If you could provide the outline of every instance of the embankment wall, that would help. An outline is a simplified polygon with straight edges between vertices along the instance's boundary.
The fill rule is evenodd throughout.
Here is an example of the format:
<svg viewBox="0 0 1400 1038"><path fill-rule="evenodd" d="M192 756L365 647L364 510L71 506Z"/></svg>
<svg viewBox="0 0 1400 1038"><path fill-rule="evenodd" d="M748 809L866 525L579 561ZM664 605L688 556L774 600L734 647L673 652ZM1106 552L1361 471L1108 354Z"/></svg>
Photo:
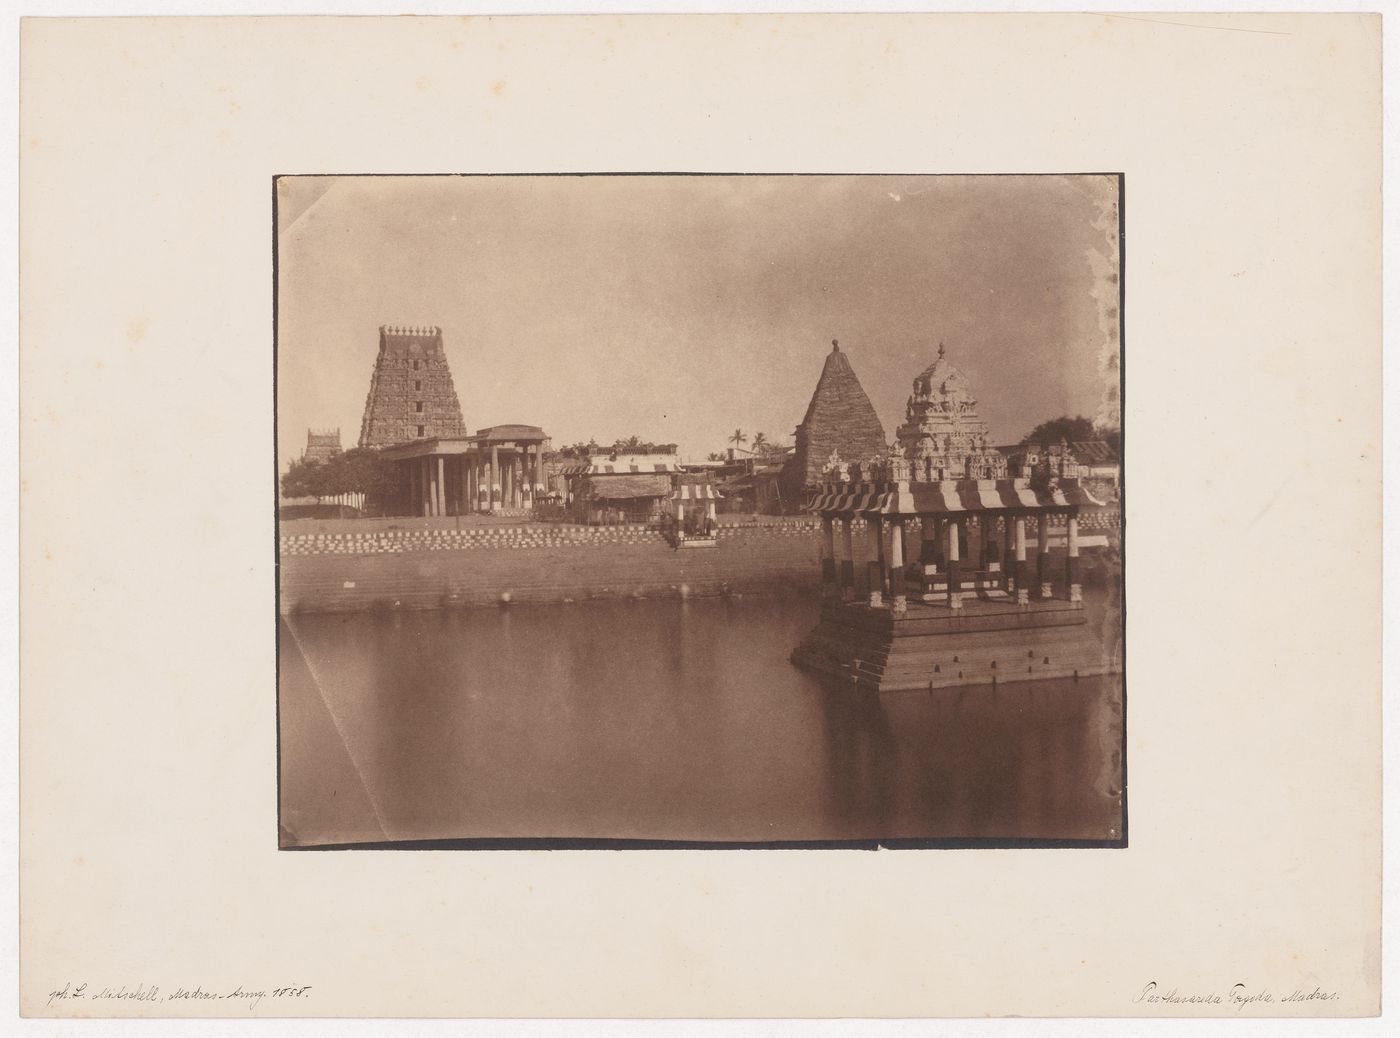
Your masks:
<svg viewBox="0 0 1400 1038"><path fill-rule="evenodd" d="M451 521L284 523L279 537L281 611L350 611L379 608L424 608L579 601L603 598L698 596L816 591L820 580L820 526L818 520L803 518L719 526L714 547L675 548L660 533L633 527L585 527L534 523L457 525ZM862 582L870 546L860 521L853 542L858 582ZM918 552L911 534L907 558ZM1051 538L1052 549L1063 543L1063 534Z"/></svg>
<svg viewBox="0 0 1400 1038"><path fill-rule="evenodd" d="M490 532L414 531L405 537L365 541L348 534L341 540L284 545L281 562L281 608L285 611L337 611L373 608L424 608L496 604L508 595L512 603L579 601L601 598L672 597L683 593L701 595L814 589L820 580L818 529L805 524L723 530L714 547L674 549L659 532L603 530L554 534L528 528L501 528Z"/></svg>

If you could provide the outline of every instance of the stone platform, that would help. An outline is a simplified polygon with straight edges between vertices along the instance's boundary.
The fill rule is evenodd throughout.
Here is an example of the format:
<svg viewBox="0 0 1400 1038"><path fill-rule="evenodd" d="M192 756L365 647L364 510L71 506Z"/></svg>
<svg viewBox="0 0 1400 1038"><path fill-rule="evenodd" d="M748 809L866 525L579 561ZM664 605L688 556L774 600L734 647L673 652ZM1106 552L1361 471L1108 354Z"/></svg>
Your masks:
<svg viewBox="0 0 1400 1038"><path fill-rule="evenodd" d="M819 622L792 654L791 661L802 668L848 680L855 686L879 692L927 689L1106 674L1118 669L1080 605L1061 600L1036 601L1022 607L1010 601L972 599L961 610L911 600L906 614L897 616L888 607L873 608L863 603L826 603Z"/></svg>

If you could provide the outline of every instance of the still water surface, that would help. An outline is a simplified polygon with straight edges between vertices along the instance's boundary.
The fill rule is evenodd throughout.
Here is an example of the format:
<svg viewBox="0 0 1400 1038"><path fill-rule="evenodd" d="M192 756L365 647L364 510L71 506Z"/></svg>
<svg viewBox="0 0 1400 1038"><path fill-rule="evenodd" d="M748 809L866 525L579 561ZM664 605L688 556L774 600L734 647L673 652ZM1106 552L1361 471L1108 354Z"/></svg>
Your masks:
<svg viewBox="0 0 1400 1038"><path fill-rule="evenodd" d="M1120 676L876 695L798 671L787 656L816 619L816 603L790 598L617 602L486 610L286 616L280 630L281 803L284 845L400 840L531 837L718 841L1031 838L1118 840L1121 823L1122 700Z"/></svg>

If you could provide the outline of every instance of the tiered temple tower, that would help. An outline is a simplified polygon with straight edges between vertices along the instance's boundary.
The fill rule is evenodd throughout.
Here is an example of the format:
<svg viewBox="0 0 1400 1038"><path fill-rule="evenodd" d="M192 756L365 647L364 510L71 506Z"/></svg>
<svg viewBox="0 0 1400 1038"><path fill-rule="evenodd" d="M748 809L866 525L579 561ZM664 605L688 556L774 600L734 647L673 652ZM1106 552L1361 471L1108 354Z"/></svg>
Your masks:
<svg viewBox="0 0 1400 1038"><path fill-rule="evenodd" d="M914 480L929 482L945 480L1006 478L1007 472L1006 458L988 443L988 426L977 417L975 400L965 375L947 360L945 347L940 343L937 360L914 379L913 392L907 403L906 422L897 431L897 442L910 464Z"/></svg>
<svg viewBox="0 0 1400 1038"><path fill-rule="evenodd" d="M784 482L799 496L804 488L820 484L833 453L849 463L884 457L889 452L883 426L838 342L834 339L802 423L795 429L795 451L784 473Z"/></svg>
<svg viewBox="0 0 1400 1038"><path fill-rule="evenodd" d="M428 438L463 437L467 435L453 381L444 352L441 327L411 328L381 326L379 349L365 408L359 442L361 447L375 447Z"/></svg>
<svg viewBox="0 0 1400 1038"><path fill-rule="evenodd" d="M317 432L308 428L307 445L302 457L303 462L324 463L342 452L339 429L323 432Z"/></svg>

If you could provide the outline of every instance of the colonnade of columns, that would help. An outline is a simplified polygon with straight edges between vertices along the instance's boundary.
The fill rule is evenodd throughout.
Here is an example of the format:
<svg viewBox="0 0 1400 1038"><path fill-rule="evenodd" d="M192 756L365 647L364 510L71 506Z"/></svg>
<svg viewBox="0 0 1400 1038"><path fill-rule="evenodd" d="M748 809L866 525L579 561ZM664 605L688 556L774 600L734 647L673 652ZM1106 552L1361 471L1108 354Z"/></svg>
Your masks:
<svg viewBox="0 0 1400 1038"><path fill-rule="evenodd" d="M1034 583L1027 554L1027 515L979 516L976 542L969 539L970 518L919 517L920 531L919 564L946 573L947 604L951 610L963 608L962 574L970 566L962 560L963 547L977 547L977 558L969 561L972 569L1004 573L1003 583L1018 604L1029 605L1033 584L1038 585L1040 600L1053 598L1049 545L1049 515L1038 513L1037 552ZM905 582L905 517L867 518L867 601L871 607L883 607L886 592L891 596L891 608L898 613L908 609ZM821 562L823 586L828 596L849 602L855 599L853 517L835 518L822 517ZM1065 595L1072 604L1082 602L1077 515L1070 513L1066 520ZM888 558L884 528L890 528ZM1001 537L997 537L997 523L1001 523Z"/></svg>
<svg viewBox="0 0 1400 1038"><path fill-rule="evenodd" d="M505 448L493 443L490 452L447 456L441 455L408 459L409 505L414 514L431 517L532 507L545 488L544 452L542 446Z"/></svg>

